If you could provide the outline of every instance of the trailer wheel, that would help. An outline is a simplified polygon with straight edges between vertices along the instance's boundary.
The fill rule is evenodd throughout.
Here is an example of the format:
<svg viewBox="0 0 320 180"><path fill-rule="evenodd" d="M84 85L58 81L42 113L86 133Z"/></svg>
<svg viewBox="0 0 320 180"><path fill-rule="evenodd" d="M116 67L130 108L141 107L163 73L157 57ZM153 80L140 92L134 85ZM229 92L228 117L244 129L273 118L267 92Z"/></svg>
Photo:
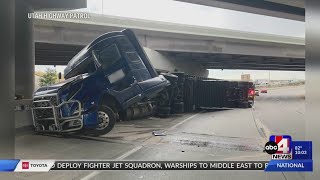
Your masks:
<svg viewBox="0 0 320 180"><path fill-rule="evenodd" d="M184 111L184 102L177 102L173 104L173 112L176 113L183 113Z"/></svg>
<svg viewBox="0 0 320 180"><path fill-rule="evenodd" d="M104 135L110 132L113 128L115 124L116 120L116 115L112 109L112 108L109 107L104 105L101 105L98 110L98 118L99 122L98 126L94 129L90 130L90 132L89 133L95 136L99 136Z"/></svg>
<svg viewBox="0 0 320 180"><path fill-rule="evenodd" d="M249 103L247 102L243 102L239 103L238 107L241 108L248 108L249 107Z"/></svg>
<svg viewBox="0 0 320 180"><path fill-rule="evenodd" d="M161 106L159 107L158 108L158 116L161 118L165 118L169 117L171 112L171 108L167 106Z"/></svg>

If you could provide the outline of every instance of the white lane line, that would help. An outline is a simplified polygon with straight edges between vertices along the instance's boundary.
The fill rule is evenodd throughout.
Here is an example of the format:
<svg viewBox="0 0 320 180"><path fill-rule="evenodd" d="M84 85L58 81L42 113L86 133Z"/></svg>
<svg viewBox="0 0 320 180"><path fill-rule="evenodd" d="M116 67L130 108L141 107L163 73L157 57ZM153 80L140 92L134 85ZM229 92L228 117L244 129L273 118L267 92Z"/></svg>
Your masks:
<svg viewBox="0 0 320 180"><path fill-rule="evenodd" d="M141 145L139 146L138 146L134 148L120 156L115 159L116 160L121 160L127 157L141 149L143 146ZM206 111L200 111L200 112L189 117L185 119L173 126L168 129L167 130L167 131L172 130L184 123L188 121L202 113ZM89 180L98 175L103 171L93 171L93 172L82 178L80 179L83 180Z"/></svg>
<svg viewBox="0 0 320 180"><path fill-rule="evenodd" d="M127 157L141 149L143 146L139 145L141 146L138 146L125 153L117 158L115 159L118 160L122 160Z"/></svg>
<svg viewBox="0 0 320 180"><path fill-rule="evenodd" d="M122 160L127 157L136 152L140 150L143 146L139 145L141 146L138 146L134 148L129 151L128 151L122 155L116 158L115 160ZM89 180L98 175L103 171L94 171L92 172L86 176L80 179L83 180Z"/></svg>
<svg viewBox="0 0 320 180"><path fill-rule="evenodd" d="M198 113L191 116L176 124L168 129L167 128L168 132L170 130L172 130L176 128L186 122L192 119L202 113L206 111L203 111L205 110L201 111Z"/></svg>

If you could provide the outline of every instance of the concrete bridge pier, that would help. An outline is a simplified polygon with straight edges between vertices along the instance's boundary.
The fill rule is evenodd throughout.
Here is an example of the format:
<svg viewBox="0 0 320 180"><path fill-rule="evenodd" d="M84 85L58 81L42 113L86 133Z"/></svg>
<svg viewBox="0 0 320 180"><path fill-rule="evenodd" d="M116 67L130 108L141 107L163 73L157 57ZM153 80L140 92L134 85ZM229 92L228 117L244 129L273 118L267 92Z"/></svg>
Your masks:
<svg viewBox="0 0 320 180"><path fill-rule="evenodd" d="M32 98L32 95L34 91L34 79L35 57L35 51L33 31L33 24L32 19L28 19L28 13L34 12L32 6L28 4L22 0L17 0L15 7L16 7L15 12L15 93L18 95L22 95L24 99L28 99Z"/></svg>
<svg viewBox="0 0 320 180"><path fill-rule="evenodd" d="M2 0L0 3L0 19L1 27L0 40L1 38L0 52L1 56L0 61L0 80L1 84L0 93L0 147L0 159L10 158L14 158L14 129L15 131L14 122L14 114L13 107L14 95L15 89L14 91L15 61L15 44L14 40L15 34L14 28L15 22L15 0Z"/></svg>
<svg viewBox="0 0 320 180"><path fill-rule="evenodd" d="M15 94L21 95L25 98L31 98L34 90L34 76L35 54L33 25L32 21L28 17L28 13L33 11L33 7L37 7L37 10L43 9L50 10L61 10L81 8L86 8L86 0L58 0L54 1L50 0L33 1L21 0L0 0L0 16L1 30L0 37L1 41L0 52L1 56L0 61L0 83L1 81L0 95L0 159L13 159L15 154L14 148L15 144L15 117L14 104L16 104L15 98Z"/></svg>

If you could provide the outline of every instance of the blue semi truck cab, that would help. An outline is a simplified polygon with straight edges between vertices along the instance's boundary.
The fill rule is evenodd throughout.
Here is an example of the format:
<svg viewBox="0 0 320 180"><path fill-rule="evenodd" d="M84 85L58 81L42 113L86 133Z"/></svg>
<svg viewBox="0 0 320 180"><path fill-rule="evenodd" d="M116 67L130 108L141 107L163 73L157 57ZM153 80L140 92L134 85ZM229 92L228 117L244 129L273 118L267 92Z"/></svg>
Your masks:
<svg viewBox="0 0 320 180"><path fill-rule="evenodd" d="M102 135L111 131L120 114L130 107L141 106L145 106L147 110L152 110L148 102L153 99L165 88L171 84L163 75L158 75L136 37L132 30L127 29L119 32L110 32L99 37L85 47L74 57L70 61L64 71L65 81L54 85L40 88L34 93L32 112L34 126L36 131L41 132L70 132L82 130L94 135Z"/></svg>

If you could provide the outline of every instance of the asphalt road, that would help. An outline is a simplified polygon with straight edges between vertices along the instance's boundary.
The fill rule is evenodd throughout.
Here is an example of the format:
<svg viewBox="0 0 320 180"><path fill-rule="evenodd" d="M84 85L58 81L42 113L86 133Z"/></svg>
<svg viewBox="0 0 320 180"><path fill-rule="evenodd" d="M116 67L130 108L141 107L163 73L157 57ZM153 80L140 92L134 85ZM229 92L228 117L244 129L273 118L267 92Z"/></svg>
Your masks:
<svg viewBox="0 0 320 180"><path fill-rule="evenodd" d="M271 134L289 134L295 139L304 139L304 122L303 118L304 110L304 87L296 87L294 88L285 88L269 90L269 92L256 98L256 102L253 110L234 110L202 113L172 129L168 133L166 137L161 140L156 144L146 145L129 154L125 159L135 160L139 159L154 160L256 160L265 160L270 158L261 153L261 147ZM107 177L123 179L215 179L243 179L247 180L252 179L303 179L303 174L293 173L288 174L280 173L248 172L238 171L227 172L223 171L174 171L176 172L160 171L153 172L147 171L141 172L134 171L132 172L94 172L84 177L84 179L103 179Z"/></svg>
<svg viewBox="0 0 320 180"><path fill-rule="evenodd" d="M203 161L210 160L270 160L270 156L262 152L265 143L270 134L287 134L292 135L293 139L304 139L304 123L303 119L304 109L304 87L297 88L284 88L276 90L271 90L266 94L262 94L257 98L253 109L241 109L218 111L202 111L197 113L177 115L165 119L153 118L118 123L113 131L106 136L97 138L78 136L65 138L65 137L46 136L34 134L21 135L16 138L16 158L21 159L99 159L122 160L199 160ZM73 171L67 172L56 171L47 173L15 173L5 179L80 179L84 180L91 179L176 179L186 179L249 180L275 180L294 180L303 179L303 174L292 173L288 174L280 173L266 173L262 171ZM162 131L166 136L153 136L151 131Z"/></svg>
<svg viewBox="0 0 320 180"><path fill-rule="evenodd" d="M299 86L297 87L293 87L274 89L268 91L268 93L260 93L260 96L256 97L256 102L254 106L254 117L262 122L266 129L267 135L273 134L277 134L281 135L286 134L291 135L294 140L305 140L305 123L304 119L305 109L305 91L304 86Z"/></svg>
<svg viewBox="0 0 320 180"><path fill-rule="evenodd" d="M161 141L157 144L144 146L124 159L171 160L250 160L264 160L268 158L261 151L261 139L267 139L270 134L287 134L292 135L293 139L304 139L304 122L303 118L304 110L304 87L299 87L295 88L285 88L269 90L269 92L256 98L254 109L220 111L203 113L180 125L169 131L164 141ZM143 172L133 172L124 173L122 172L93 172L83 179L103 179L107 177L125 179L211 179L243 179L247 180L252 179L303 179L303 174L294 173L289 174L279 173L249 172L202 171L196 171L154 172L147 171ZM165 142L172 142L172 138L174 143L162 143ZM262 134L258 130L262 128Z"/></svg>

